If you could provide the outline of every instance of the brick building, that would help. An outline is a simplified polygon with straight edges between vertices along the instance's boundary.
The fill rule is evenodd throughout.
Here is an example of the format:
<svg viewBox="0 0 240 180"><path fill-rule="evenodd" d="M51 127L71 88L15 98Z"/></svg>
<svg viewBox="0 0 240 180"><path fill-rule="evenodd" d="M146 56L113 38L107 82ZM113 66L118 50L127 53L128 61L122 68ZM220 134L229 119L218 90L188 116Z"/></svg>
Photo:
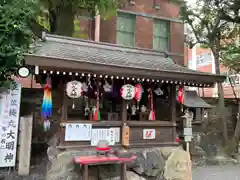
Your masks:
<svg viewBox="0 0 240 180"><path fill-rule="evenodd" d="M100 26L100 41L103 42L116 44L133 47L148 49L153 49L159 51L167 51L171 58L178 64L184 64L184 26L182 22L179 18L179 7L175 4L170 3L168 0L130 0L123 6L117 10L117 16L112 17L105 20L101 17ZM81 16L76 19L74 23L80 26L74 34L75 37L84 38L90 40L94 39L95 24L93 19ZM25 87L41 87L36 85L35 81L30 78L21 81Z"/></svg>
<svg viewBox="0 0 240 180"><path fill-rule="evenodd" d="M184 61L185 65L192 69L204 72L215 73L215 67L214 58L210 49L204 49L198 46L196 46L191 49L189 49L185 48L185 56ZM240 76L238 75L230 74L229 70L223 66L221 66L220 69L221 73L231 78L232 83L234 87L234 91L235 91L237 96L240 97L240 82L239 80ZM228 78L227 78L223 84L223 86L225 98L234 98L233 89ZM206 97L217 97L217 88L215 85L215 88L209 88L199 89L199 94Z"/></svg>
<svg viewBox="0 0 240 180"><path fill-rule="evenodd" d="M131 1L124 7L118 10L117 16L110 19L101 21L100 30L100 41L105 42L120 44L122 45L143 48L153 49L161 51L169 51L172 58L179 64L183 64L184 44L184 27L181 20L178 19L179 15L179 7L176 5L171 3L167 0L134 0L136 1Z"/></svg>

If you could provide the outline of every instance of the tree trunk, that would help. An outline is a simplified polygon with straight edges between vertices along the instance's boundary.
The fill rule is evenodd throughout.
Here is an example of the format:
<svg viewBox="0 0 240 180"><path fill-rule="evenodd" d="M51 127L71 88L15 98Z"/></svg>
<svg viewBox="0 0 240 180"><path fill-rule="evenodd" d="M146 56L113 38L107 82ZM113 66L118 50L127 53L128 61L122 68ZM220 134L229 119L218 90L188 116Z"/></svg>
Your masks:
<svg viewBox="0 0 240 180"><path fill-rule="evenodd" d="M235 145L237 151L237 149L240 136L240 115L239 117L240 113L240 100L237 96L235 91L234 86L230 78L229 79L233 93L235 98L237 102L238 108L238 112L237 121L236 121L234 133L233 140L236 144Z"/></svg>
<svg viewBox="0 0 240 180"><path fill-rule="evenodd" d="M238 98L238 116L235 130L233 139L238 143L239 142L240 134L240 101Z"/></svg>
<svg viewBox="0 0 240 180"><path fill-rule="evenodd" d="M71 4L70 4L66 6L59 6L55 9L51 8L51 6L49 7L49 11L50 19L49 17L50 27L50 32L53 34L72 37L72 35L74 31L74 24L75 12L74 12Z"/></svg>
<svg viewBox="0 0 240 180"><path fill-rule="evenodd" d="M228 134L227 121L225 117L225 110L224 99L224 95L222 83L217 83L218 91L219 100L218 103L220 115L220 118L222 122L222 128L224 143L226 145L228 141ZM221 46L217 43L216 42L216 46L213 48L212 49L215 60L215 64L216 74L219 74L220 76L220 57L219 53L220 53L218 48Z"/></svg>

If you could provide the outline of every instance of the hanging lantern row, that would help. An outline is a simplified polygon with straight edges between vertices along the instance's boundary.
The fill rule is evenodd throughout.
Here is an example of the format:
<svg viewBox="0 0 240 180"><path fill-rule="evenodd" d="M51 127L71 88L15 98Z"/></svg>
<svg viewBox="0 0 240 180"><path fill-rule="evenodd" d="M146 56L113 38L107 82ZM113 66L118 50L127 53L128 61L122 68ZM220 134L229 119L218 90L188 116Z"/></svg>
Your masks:
<svg viewBox="0 0 240 180"><path fill-rule="evenodd" d="M177 81L167 80L160 80L145 78L137 78L131 77L117 76L101 75L85 73L69 72L65 72L55 71L57 72L52 71L42 70L43 74L52 74L56 73L58 75L62 74L63 75L68 75L73 76L71 75L86 77L92 77L96 78L97 77L101 78L120 79L125 80L123 79L136 81L141 82L145 82L143 81L150 82L155 82L159 83L159 82L163 83L167 83L179 85L189 86L206 87L211 87L211 85L207 84L201 84L186 82Z"/></svg>

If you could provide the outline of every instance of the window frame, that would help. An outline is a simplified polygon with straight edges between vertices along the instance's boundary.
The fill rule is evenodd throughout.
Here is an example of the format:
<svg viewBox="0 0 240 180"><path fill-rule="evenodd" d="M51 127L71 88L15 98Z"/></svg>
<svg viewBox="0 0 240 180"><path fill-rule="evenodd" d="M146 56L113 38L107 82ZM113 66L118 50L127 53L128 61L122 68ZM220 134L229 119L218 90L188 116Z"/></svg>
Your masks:
<svg viewBox="0 0 240 180"><path fill-rule="evenodd" d="M170 28L171 22L167 20L159 19L153 19L153 48L154 50L167 51L169 52L170 50L171 45L170 42L171 29ZM156 30L155 32L156 27L155 27L158 23L158 25L162 22L168 23L167 24L167 36L164 36L160 35L160 32L157 36L156 34ZM163 50L162 48L161 50L159 44L158 47L154 47L154 43L155 45L154 41L157 37L160 41L161 37L163 40L164 38L167 39L167 49Z"/></svg>
<svg viewBox="0 0 240 180"><path fill-rule="evenodd" d="M121 12L117 12L116 28L116 44L130 47L135 47L136 45L136 15L128 13ZM119 17L123 17L125 16L127 20L127 17L131 17L133 21L134 25L133 23L133 31L131 32L125 31L120 29L118 23L119 25ZM132 40L133 42L131 46L130 45L120 44L118 40L119 36L119 33L126 34L130 34L134 37L133 38Z"/></svg>

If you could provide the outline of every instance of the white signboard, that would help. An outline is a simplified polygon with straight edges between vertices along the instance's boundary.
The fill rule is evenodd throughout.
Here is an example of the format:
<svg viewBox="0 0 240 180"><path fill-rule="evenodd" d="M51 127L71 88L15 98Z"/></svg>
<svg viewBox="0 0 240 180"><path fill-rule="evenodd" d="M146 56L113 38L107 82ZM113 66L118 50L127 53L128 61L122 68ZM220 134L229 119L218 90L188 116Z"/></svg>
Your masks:
<svg viewBox="0 0 240 180"><path fill-rule="evenodd" d="M65 127L65 141L89 141L91 140L91 136L92 124L85 124L71 123L67 123Z"/></svg>
<svg viewBox="0 0 240 180"><path fill-rule="evenodd" d="M184 136L184 141L187 142L191 142L192 136Z"/></svg>
<svg viewBox="0 0 240 180"><path fill-rule="evenodd" d="M192 128L184 128L184 136L192 136Z"/></svg>
<svg viewBox="0 0 240 180"><path fill-rule="evenodd" d="M17 140L18 136L18 128L20 111L21 95L21 86L20 84L16 84L12 89L6 92L1 95L1 106L0 125L1 130L0 131L0 167L13 167L15 166L16 158Z"/></svg>
<svg viewBox="0 0 240 180"><path fill-rule="evenodd" d="M111 129L92 129L92 133L91 146L96 146L100 140L104 140L108 141L108 145L113 146L111 145L115 145L116 136L116 132L114 128L109 128Z"/></svg>
<svg viewBox="0 0 240 180"><path fill-rule="evenodd" d="M109 128L113 130L114 130L115 134L115 142L118 142L116 143L120 142L120 128L118 127L114 127L116 128Z"/></svg>
<svg viewBox="0 0 240 180"><path fill-rule="evenodd" d="M155 139L156 137L156 133L155 129L143 129L143 139Z"/></svg>

